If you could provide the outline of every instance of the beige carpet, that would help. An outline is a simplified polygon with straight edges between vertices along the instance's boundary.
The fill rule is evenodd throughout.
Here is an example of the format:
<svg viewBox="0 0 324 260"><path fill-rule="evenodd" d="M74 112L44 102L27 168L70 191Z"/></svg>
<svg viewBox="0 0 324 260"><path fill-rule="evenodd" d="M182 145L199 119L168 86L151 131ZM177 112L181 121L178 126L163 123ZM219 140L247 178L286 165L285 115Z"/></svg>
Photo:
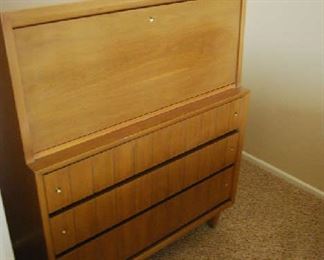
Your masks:
<svg viewBox="0 0 324 260"><path fill-rule="evenodd" d="M151 258L155 260L162 259L260 259L299 259L320 260L324 259L324 201L309 194L249 163L243 162L242 166L237 198L235 206L223 212L216 229L211 229L205 224L172 245L164 249Z"/></svg>

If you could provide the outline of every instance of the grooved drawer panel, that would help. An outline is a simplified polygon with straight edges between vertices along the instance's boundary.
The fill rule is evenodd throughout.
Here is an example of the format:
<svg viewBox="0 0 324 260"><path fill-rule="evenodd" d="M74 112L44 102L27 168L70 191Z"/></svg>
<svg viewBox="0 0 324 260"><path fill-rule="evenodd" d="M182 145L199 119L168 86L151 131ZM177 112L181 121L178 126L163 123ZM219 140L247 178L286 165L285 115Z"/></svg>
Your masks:
<svg viewBox="0 0 324 260"><path fill-rule="evenodd" d="M134 142L132 141L121 145L117 147L113 150L114 168L113 173L114 183L116 183L122 180L126 179L134 174Z"/></svg>
<svg viewBox="0 0 324 260"><path fill-rule="evenodd" d="M241 100L237 100L216 108L207 111L141 137L94 156L55 172L49 174L44 177L48 203L49 212L52 212L99 191L133 176L141 172L159 164L173 157L185 152L224 134L230 131L238 128L240 120L240 106ZM192 168L188 164L186 169Z"/></svg>
<svg viewBox="0 0 324 260"><path fill-rule="evenodd" d="M220 203L228 199L230 194L230 185L226 185L231 183L233 168L230 168L196 185L175 197L142 214L93 240L75 250L60 258L66 260L87 259L87 257L94 257L91 259L125 259L130 257L159 240L163 238L208 210L215 207Z"/></svg>
<svg viewBox="0 0 324 260"><path fill-rule="evenodd" d="M85 197L94 192L93 181L92 165L90 160L84 160L79 162L48 175L44 178L46 194L47 194L48 209L50 213L51 212L56 210L71 203L81 199Z"/></svg>
<svg viewBox="0 0 324 260"><path fill-rule="evenodd" d="M237 152L238 134L236 133L217 141L207 145L191 153L172 161L167 164L123 185L105 193L89 201L83 203L63 213L51 218L53 238L57 254L68 248L136 214L166 198L199 181L233 163L235 159L232 154ZM69 222L70 226L66 227L66 223L67 215L69 215L69 219L74 219L74 222ZM67 230L71 230L74 236L71 236ZM57 225L59 224L61 219L63 225ZM64 234L59 237L57 234ZM59 228L65 227L63 230ZM68 241L64 241L66 237Z"/></svg>
<svg viewBox="0 0 324 260"><path fill-rule="evenodd" d="M107 151L97 155L92 158L94 186L94 190L97 191L105 188L115 183L114 175L112 174L114 170L114 166L113 153L111 149Z"/></svg>

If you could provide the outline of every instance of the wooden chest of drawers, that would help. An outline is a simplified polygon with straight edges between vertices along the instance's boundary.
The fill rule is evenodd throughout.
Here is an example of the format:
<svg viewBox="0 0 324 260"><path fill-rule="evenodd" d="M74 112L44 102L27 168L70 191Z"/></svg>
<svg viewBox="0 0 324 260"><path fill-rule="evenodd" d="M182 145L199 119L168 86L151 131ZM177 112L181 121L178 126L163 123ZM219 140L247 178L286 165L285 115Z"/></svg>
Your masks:
<svg viewBox="0 0 324 260"><path fill-rule="evenodd" d="M216 221L221 211L234 202L247 112L249 92L240 87L240 72L244 3L240 0L141 0L137 1L93 0L77 3L1 14L0 62L1 90L0 100L1 168L1 189L16 257L20 259L115 259L146 258L202 223Z"/></svg>

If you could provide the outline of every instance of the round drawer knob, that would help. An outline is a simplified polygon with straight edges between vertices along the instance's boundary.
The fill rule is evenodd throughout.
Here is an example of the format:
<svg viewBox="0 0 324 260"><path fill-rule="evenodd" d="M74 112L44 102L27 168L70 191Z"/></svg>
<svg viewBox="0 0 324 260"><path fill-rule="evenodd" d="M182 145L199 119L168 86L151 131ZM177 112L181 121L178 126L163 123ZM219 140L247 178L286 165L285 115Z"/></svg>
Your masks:
<svg viewBox="0 0 324 260"><path fill-rule="evenodd" d="M155 18L151 16L150 18L149 16L149 22L151 23L155 22Z"/></svg>
<svg viewBox="0 0 324 260"><path fill-rule="evenodd" d="M63 229L61 232L62 235L66 235L67 234L67 230Z"/></svg>
<svg viewBox="0 0 324 260"><path fill-rule="evenodd" d="M58 194L62 193L62 189L59 187L58 186L55 190L57 194Z"/></svg>
<svg viewBox="0 0 324 260"><path fill-rule="evenodd" d="M228 187L230 185L227 183L225 183L225 187Z"/></svg>
<svg viewBox="0 0 324 260"><path fill-rule="evenodd" d="M238 117L238 112L235 112L234 115L234 117Z"/></svg>
<svg viewBox="0 0 324 260"><path fill-rule="evenodd" d="M231 147L230 150L232 152L234 152L235 148L234 150L234 147Z"/></svg>

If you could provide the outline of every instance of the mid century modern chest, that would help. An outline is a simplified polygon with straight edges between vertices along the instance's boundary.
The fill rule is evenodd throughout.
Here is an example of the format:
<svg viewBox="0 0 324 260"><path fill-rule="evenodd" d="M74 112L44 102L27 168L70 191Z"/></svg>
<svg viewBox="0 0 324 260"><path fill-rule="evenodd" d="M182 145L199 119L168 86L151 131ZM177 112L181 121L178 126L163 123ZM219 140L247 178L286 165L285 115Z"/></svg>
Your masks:
<svg viewBox="0 0 324 260"><path fill-rule="evenodd" d="M0 54L0 86L1 188L10 234L17 259L141 259L146 258L206 221L213 226L222 210L234 204L247 111L249 92L240 86L243 27L244 19L244 0L89 0L76 3L1 13Z"/></svg>

